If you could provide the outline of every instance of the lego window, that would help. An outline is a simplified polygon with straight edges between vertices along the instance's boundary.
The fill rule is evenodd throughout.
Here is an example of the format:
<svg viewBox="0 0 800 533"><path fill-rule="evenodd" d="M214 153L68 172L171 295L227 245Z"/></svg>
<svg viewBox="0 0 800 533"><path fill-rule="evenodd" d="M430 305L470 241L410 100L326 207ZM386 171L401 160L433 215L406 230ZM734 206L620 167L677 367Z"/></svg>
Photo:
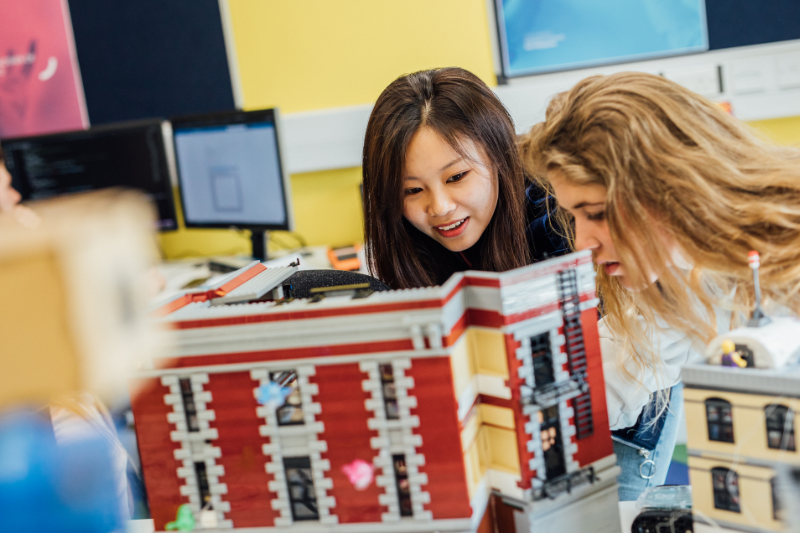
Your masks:
<svg viewBox="0 0 800 533"><path fill-rule="evenodd" d="M379 366L386 417L388 420L399 420L399 413L393 369L392 364L381 364Z"/></svg>
<svg viewBox="0 0 800 533"><path fill-rule="evenodd" d="M410 485L408 477L407 466L405 455L393 455L393 464L397 490L400 516L407 517L413 516L413 510L410 493Z"/></svg>
<svg viewBox="0 0 800 533"><path fill-rule="evenodd" d="M780 503L779 496L778 477L774 477L770 480L772 501L773 513L773 519L780 522L783 518L782 507Z"/></svg>
<svg viewBox="0 0 800 533"><path fill-rule="evenodd" d="M532 363L534 371L534 382L536 387L541 387L555 382L555 375L549 333L544 333L531 338L531 351Z"/></svg>
<svg viewBox="0 0 800 533"><path fill-rule="evenodd" d="M194 465L197 481L199 495L202 509L210 509L210 503L211 497L206 467L205 462L195 462Z"/></svg>
<svg viewBox="0 0 800 533"><path fill-rule="evenodd" d="M285 371L283 372L275 372L270 374L270 379L283 387L290 387L292 390L285 399L284 404L275 410L279 426L297 425L301 425L305 423L304 413L302 407L302 400L296 373L295 371Z"/></svg>
<svg viewBox="0 0 800 533"><path fill-rule="evenodd" d="M765 407L765 413L767 436L767 443L769 448L792 451L796 451L794 428L794 418L793 411L787 407L782 405L769 405Z"/></svg>
<svg viewBox="0 0 800 533"><path fill-rule="evenodd" d="M179 380L183 405L187 426L189 432L199 432L199 427L196 406L195 404L191 381L189 378L183 378Z"/></svg>
<svg viewBox="0 0 800 533"><path fill-rule="evenodd" d="M707 416L708 439L712 441L734 443L732 411L731 403L718 398L710 398L705 401Z"/></svg>
<svg viewBox="0 0 800 533"><path fill-rule="evenodd" d="M715 508L729 511L739 513L740 511L739 486L738 475L735 471L725 468L717 467L711 469L713 491Z"/></svg>
<svg viewBox="0 0 800 533"><path fill-rule="evenodd" d="M295 521L318 520L319 516L309 457L293 457L284 459L284 465L293 520Z"/></svg>
<svg viewBox="0 0 800 533"><path fill-rule="evenodd" d="M554 405L538 412L538 419L540 426L540 434L542 449L544 457L546 479L551 480L565 474L566 469L563 446L561 435L561 427L558 406Z"/></svg>
<svg viewBox="0 0 800 533"><path fill-rule="evenodd" d="M739 354L742 359L746 362L746 368L754 368L755 364L754 355L752 351L747 345L741 344L735 344L735 349Z"/></svg>

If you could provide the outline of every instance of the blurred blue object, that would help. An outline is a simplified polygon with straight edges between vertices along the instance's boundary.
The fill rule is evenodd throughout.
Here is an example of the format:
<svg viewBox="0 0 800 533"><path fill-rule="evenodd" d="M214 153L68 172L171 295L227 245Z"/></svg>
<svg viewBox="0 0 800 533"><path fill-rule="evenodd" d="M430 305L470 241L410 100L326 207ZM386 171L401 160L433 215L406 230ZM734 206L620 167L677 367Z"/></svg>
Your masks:
<svg viewBox="0 0 800 533"><path fill-rule="evenodd" d="M70 444L57 446L49 417L29 411L17 411L0 415L0 532L7 533L108 533L123 529L116 498L110 450L107 441L101 438L84 440Z"/></svg>

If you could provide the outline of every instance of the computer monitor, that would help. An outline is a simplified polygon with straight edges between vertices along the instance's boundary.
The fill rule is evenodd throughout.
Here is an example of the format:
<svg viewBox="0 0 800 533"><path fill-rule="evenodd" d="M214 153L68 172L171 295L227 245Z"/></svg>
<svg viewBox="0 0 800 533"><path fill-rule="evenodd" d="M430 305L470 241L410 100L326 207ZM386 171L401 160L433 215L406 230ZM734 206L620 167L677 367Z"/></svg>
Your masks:
<svg viewBox="0 0 800 533"><path fill-rule="evenodd" d="M294 229L289 198L289 183L281 153L277 110L268 109L248 112L236 111L171 119L175 148L179 187L186 227L221 228L233 227L251 230L254 258L266 259L265 231Z"/></svg>
<svg viewBox="0 0 800 533"><path fill-rule="evenodd" d="M616 0L612 2L599 2L595 0L494 0L503 76L508 78L564 70L574 69L706 51L709 47L704 0Z"/></svg>
<svg viewBox="0 0 800 533"><path fill-rule="evenodd" d="M177 222L165 140L169 124L159 119L105 126L79 131L32 137L2 140L6 165L12 177L12 185L21 195L23 200L38 200L74 193L114 187L121 187L141 190L152 200L158 211L157 228L161 230L177 230Z"/></svg>

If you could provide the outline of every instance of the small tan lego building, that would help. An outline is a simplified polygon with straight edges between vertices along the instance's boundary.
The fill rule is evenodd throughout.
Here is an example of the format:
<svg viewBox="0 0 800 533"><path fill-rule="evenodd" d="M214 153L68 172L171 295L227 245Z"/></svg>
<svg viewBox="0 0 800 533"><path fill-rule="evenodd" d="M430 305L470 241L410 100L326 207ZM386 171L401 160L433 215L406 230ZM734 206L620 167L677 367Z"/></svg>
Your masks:
<svg viewBox="0 0 800 533"><path fill-rule="evenodd" d="M742 531L755 532L785 531L777 471L786 466L800 467L800 461L795 434L795 415L800 407L800 368L797 364L800 356L800 321L788 318L775 318L766 326L742 328L720 336L709 345L707 352L707 364L684 366L683 374L685 406L688 436L689 470L693 494L693 512L695 520ZM736 353L732 359L729 347L732 343ZM735 363L740 357L746 366Z"/></svg>

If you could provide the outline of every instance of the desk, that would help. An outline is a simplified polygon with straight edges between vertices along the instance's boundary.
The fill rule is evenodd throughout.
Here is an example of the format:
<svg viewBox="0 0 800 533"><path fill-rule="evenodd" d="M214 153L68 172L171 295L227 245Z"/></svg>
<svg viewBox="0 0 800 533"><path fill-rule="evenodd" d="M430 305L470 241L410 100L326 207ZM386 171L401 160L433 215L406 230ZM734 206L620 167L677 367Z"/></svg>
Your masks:
<svg viewBox="0 0 800 533"><path fill-rule="evenodd" d="M217 257L190 259L162 262L157 268L164 281L164 285L162 289L153 300L159 301L175 294L186 288L187 284L197 281L203 284L209 284L226 275L212 272L209 267L209 262L217 262L236 268L241 268L252 262L252 258L244 256L234 256L230 257ZM322 270L331 269L331 265L327 255L328 246L310 246L291 250L282 250L274 252L274 258L262 263L268 268L287 266L291 263L300 260L299 270ZM363 246L358 254L362 267L359 272L367 274Z"/></svg>

